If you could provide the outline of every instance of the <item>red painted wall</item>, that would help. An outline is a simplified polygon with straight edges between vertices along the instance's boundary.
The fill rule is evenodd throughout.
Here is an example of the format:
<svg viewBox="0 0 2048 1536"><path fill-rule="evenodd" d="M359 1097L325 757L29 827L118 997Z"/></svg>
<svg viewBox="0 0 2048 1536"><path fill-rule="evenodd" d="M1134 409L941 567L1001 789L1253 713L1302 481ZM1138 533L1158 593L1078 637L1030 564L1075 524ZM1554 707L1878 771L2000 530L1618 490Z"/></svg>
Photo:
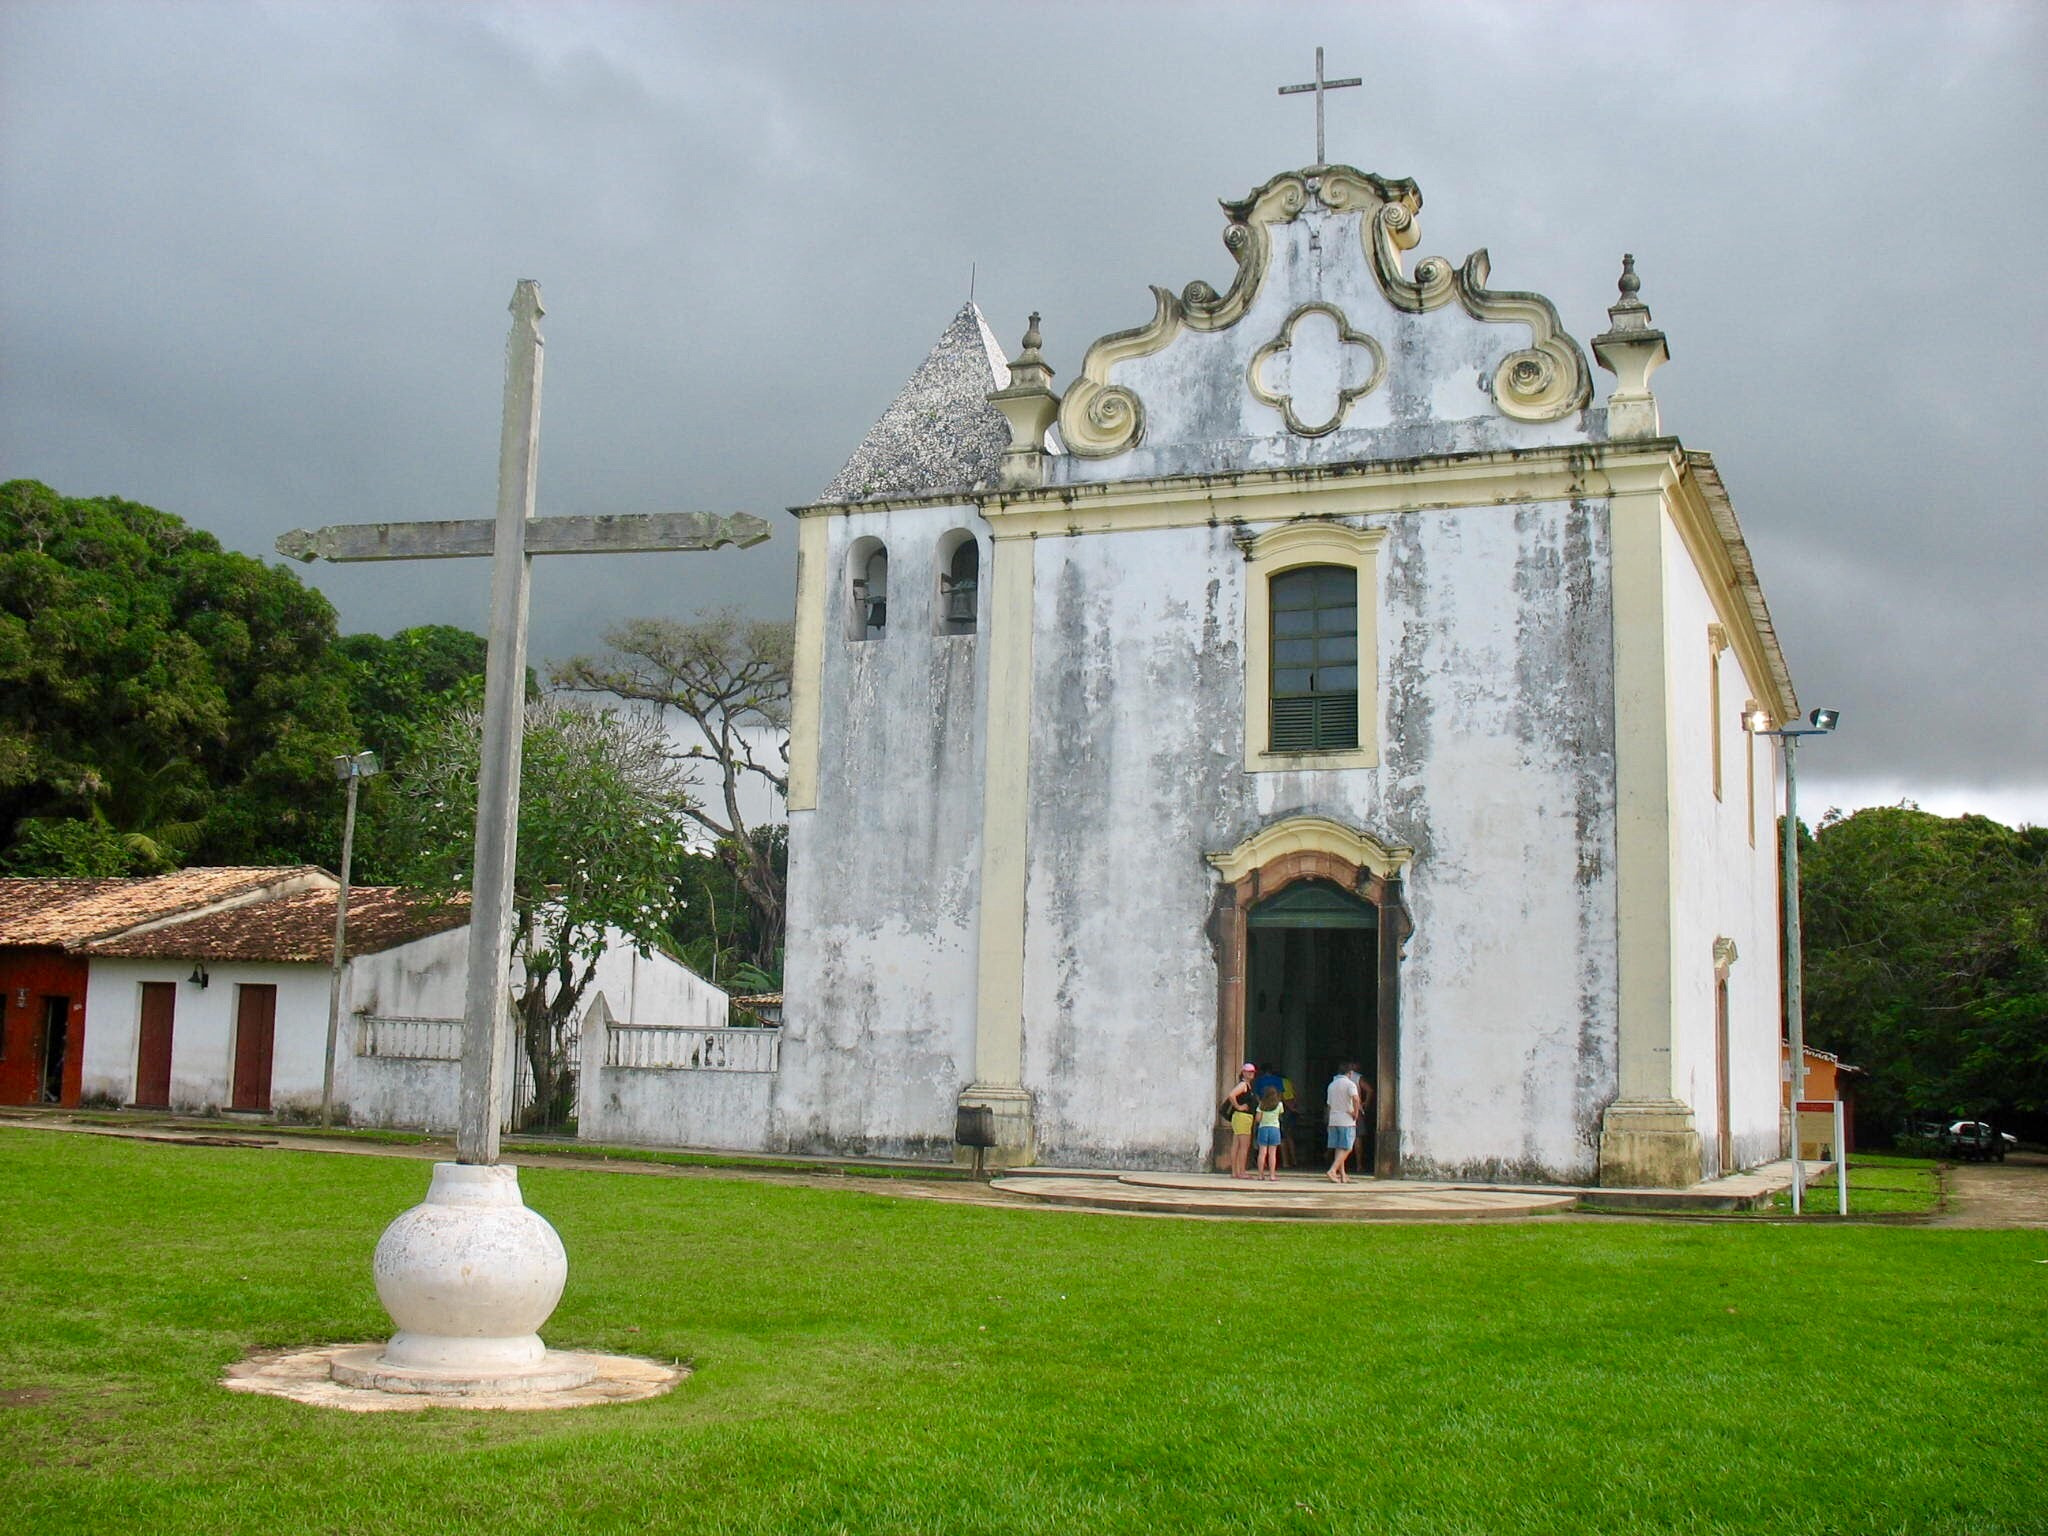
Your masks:
<svg viewBox="0 0 2048 1536"><path fill-rule="evenodd" d="M85 1005L89 961L54 949L0 948L0 1048L0 1104L38 1104L38 1080L41 1062L39 1039L47 995L67 996L71 1001L61 1103L75 1107L79 1101L84 1047Z"/></svg>

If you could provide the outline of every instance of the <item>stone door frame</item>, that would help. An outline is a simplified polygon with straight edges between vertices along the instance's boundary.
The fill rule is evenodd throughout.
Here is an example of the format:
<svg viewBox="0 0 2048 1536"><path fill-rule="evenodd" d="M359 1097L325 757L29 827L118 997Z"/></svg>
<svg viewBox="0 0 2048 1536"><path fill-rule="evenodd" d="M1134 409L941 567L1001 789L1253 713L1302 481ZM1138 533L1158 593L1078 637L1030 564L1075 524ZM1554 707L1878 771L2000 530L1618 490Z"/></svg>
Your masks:
<svg viewBox="0 0 2048 1536"><path fill-rule="evenodd" d="M1397 1177L1400 1169L1399 1092L1400 1036L1400 961L1414 924L1405 903L1403 873L1413 852L1324 818L1298 817L1270 825L1226 853L1208 855L1220 878L1210 918L1210 935L1218 962L1216 1094L1219 1101L1235 1084L1244 1055L1249 911L1298 881L1322 879L1376 908L1377 1055L1374 1065L1375 1177ZM1217 1143L1227 1148L1228 1129L1218 1129Z"/></svg>

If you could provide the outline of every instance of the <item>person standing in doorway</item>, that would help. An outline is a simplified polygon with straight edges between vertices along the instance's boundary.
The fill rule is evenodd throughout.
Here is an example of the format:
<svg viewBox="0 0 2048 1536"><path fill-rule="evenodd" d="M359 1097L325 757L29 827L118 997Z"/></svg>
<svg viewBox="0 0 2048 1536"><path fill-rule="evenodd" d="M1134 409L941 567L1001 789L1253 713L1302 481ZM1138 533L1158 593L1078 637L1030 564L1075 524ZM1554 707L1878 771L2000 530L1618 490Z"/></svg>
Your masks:
<svg viewBox="0 0 2048 1536"><path fill-rule="evenodd" d="M1363 1106L1359 1080L1359 1068L1356 1062L1345 1062L1327 1088L1328 1145L1333 1155L1326 1177L1337 1183L1349 1182L1346 1166L1356 1142L1356 1128Z"/></svg>
<svg viewBox="0 0 2048 1536"><path fill-rule="evenodd" d="M1229 1110L1232 1135L1230 1176L1236 1180L1248 1177L1246 1166L1255 1120L1255 1098L1251 1088L1258 1069L1251 1062L1242 1066L1239 1080L1225 1100Z"/></svg>
<svg viewBox="0 0 2048 1536"><path fill-rule="evenodd" d="M1282 1095L1278 1086L1267 1086L1259 1098L1256 1113L1256 1143L1258 1150L1258 1173L1262 1180L1271 1181L1276 1178L1277 1160L1281 1144Z"/></svg>

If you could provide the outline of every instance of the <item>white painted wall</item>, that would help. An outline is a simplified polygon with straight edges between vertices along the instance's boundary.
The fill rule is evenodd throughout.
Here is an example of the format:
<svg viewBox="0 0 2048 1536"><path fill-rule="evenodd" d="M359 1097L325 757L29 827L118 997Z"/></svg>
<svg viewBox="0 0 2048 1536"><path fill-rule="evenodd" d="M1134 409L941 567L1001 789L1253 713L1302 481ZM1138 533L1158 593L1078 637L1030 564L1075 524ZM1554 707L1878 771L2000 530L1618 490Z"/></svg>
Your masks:
<svg viewBox="0 0 2048 1536"><path fill-rule="evenodd" d="M1720 653L1721 680L1719 718L1713 719L1708 626L1718 620L1710 595L1676 527L1664 523L1663 572L1667 597L1665 642L1673 862L1673 1095L1693 1107L1710 1174L1771 1160L1780 1151L1779 1046L1781 1031L1777 847L1772 820L1777 802L1776 753L1771 742L1757 743L1741 726L1745 701L1769 696L1761 681L1748 677L1735 647ZM1730 1112L1733 1148L1719 1149L1713 944L1723 936L1734 939L1739 957L1730 970ZM1722 744L1722 791L1718 800L1713 791L1712 740L1717 728ZM1754 845L1747 778L1753 753L1755 774Z"/></svg>
<svg viewBox="0 0 2048 1536"><path fill-rule="evenodd" d="M134 1101L142 981L177 982L172 1055L172 1107L189 1113L228 1106L231 1100L234 1024L239 985L267 983L277 986L272 1085L272 1109L318 1110L324 1070L330 970L320 964L207 963L210 985L203 990L185 981L193 961L98 959L89 970L82 1090ZM364 1013L386 1017L459 1018L463 1011L468 930L466 926L351 960L345 979L343 1015L337 1041L334 1096L353 1124L450 1130L457 1122L459 1063L363 1057L356 1055L358 1020ZM593 991L603 991L621 1015L709 1028L727 1023L727 994L665 955L639 956L617 936L599 963Z"/></svg>
<svg viewBox="0 0 2048 1536"><path fill-rule="evenodd" d="M1320 814L1417 850L1407 889L1416 927L1402 972L1403 1160L1412 1170L1582 1178L1591 1172L1599 1108L1614 1091L1611 686L1604 506L1555 504L1391 516L1379 569L1380 768L1337 772L1243 773L1241 662L1245 564L1227 529L1170 530L1038 541L1025 1034L1026 1083L1039 1096L1040 1140L1048 1162L1195 1166L1209 1143L1216 1064L1216 963L1205 929L1216 883L1203 858L1290 814Z"/></svg>
<svg viewBox="0 0 2048 1536"><path fill-rule="evenodd" d="M89 969L82 1092L110 1094L126 1105L135 1099L142 981L163 981L176 983L171 1075L172 1106L187 1113L230 1105L235 1021L240 986L268 984L277 986L272 1088L273 1106L309 1092L317 1106L323 1073L329 973L322 967L290 964L208 963L209 985L203 989L187 981L194 968L192 961L95 959Z"/></svg>
<svg viewBox="0 0 2048 1536"><path fill-rule="evenodd" d="M984 522L971 507L862 512L832 520L829 540L817 810L793 813L782 1064L773 1092L773 1145L796 1150L950 1157L957 1095L972 1076L977 926L987 681L982 637L934 634L939 552L945 533L970 528L982 543L980 629L985 636L993 559ZM848 551L863 536L884 539L890 554L889 623L884 638L848 639Z"/></svg>

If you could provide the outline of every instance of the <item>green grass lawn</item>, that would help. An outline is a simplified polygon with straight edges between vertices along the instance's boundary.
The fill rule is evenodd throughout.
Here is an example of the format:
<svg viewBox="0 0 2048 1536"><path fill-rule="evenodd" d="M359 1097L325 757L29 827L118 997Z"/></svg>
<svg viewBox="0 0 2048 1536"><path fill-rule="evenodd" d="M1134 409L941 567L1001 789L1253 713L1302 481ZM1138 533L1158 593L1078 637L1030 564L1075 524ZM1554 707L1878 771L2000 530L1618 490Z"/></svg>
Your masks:
<svg viewBox="0 0 2048 1536"><path fill-rule="evenodd" d="M2048 1237L2035 1233L1750 1224L1572 1222L1438 1227L1181 1221L982 1208L734 1178L650 1178L558 1169L524 1171L526 1195L563 1233L572 1275L549 1342L689 1359L697 1372L667 1398L560 1414L347 1415L220 1390L220 1370L247 1349L375 1337L386 1328L367 1274L376 1235L427 1183L419 1161L155 1144L0 1130L0 1520L20 1532L900 1532L1885 1532L2011 1533L2048 1531Z"/></svg>
<svg viewBox="0 0 2048 1536"><path fill-rule="evenodd" d="M1924 1214L1936 1211L1940 1204L1943 1188L1936 1160L1881 1153L1857 1153L1849 1159L1849 1215L1875 1215ZM1805 1214L1839 1215L1839 1190L1833 1171L1807 1189L1803 1202ZM1772 1199L1769 1209L1780 1216L1790 1211L1789 1194Z"/></svg>

